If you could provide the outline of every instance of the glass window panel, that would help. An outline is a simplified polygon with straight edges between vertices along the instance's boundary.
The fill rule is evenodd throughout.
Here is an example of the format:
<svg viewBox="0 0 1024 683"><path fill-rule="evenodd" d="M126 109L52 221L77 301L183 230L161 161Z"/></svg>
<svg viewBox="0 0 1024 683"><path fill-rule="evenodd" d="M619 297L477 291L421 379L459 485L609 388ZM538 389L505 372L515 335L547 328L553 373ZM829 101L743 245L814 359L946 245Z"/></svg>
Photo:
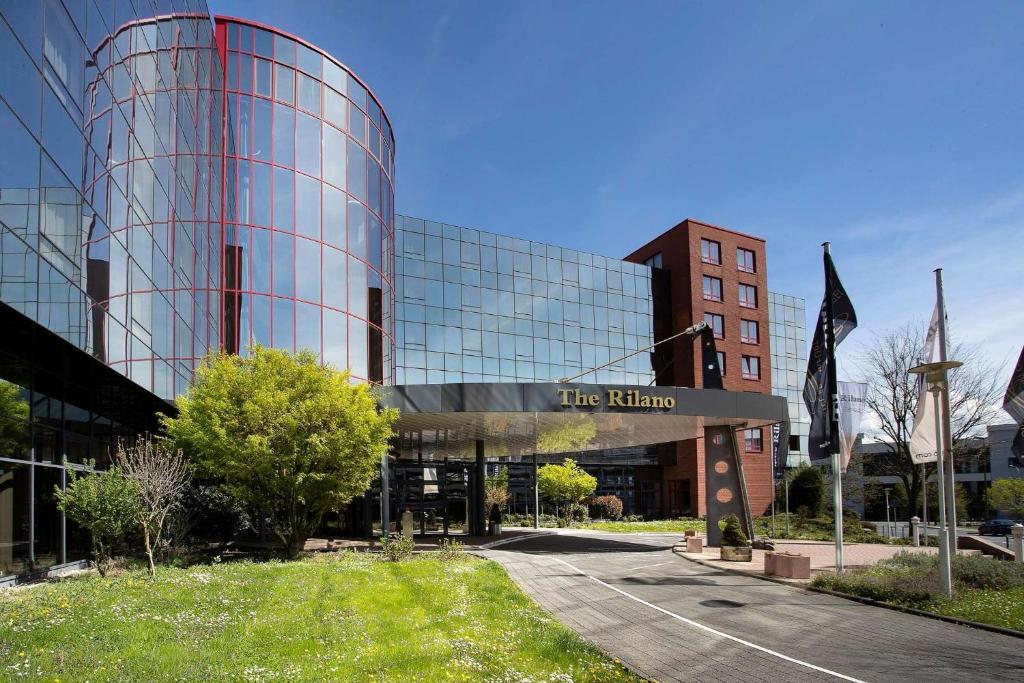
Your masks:
<svg viewBox="0 0 1024 683"><path fill-rule="evenodd" d="M347 282L345 266L345 256L343 252L326 247L323 250L323 304L343 310L347 308L346 298L346 288Z"/></svg>
<svg viewBox="0 0 1024 683"><path fill-rule="evenodd" d="M274 160L276 164L290 167L294 167L295 145L295 111L289 107L279 104L274 104L274 123L273 127L274 141Z"/></svg>
<svg viewBox="0 0 1024 683"><path fill-rule="evenodd" d="M365 107L366 95L366 90L353 76L349 75L348 80L348 98L360 107Z"/></svg>
<svg viewBox="0 0 1024 683"><path fill-rule="evenodd" d="M316 239L320 239L320 193L321 183L313 178L297 173L295 177L296 187L296 232Z"/></svg>
<svg viewBox="0 0 1024 683"><path fill-rule="evenodd" d="M320 178L321 123L318 119L303 113L299 112L297 116L297 151L296 169Z"/></svg>
<svg viewBox="0 0 1024 683"><path fill-rule="evenodd" d="M252 158L271 161L271 147L272 113L273 106L270 101L255 97L253 101L254 110L253 115L253 135ZM248 102L250 98L242 98L242 102Z"/></svg>
<svg viewBox="0 0 1024 683"><path fill-rule="evenodd" d="M320 113L320 97L321 87L320 82L300 73L298 76L298 106L319 115Z"/></svg>
<svg viewBox="0 0 1024 683"><path fill-rule="evenodd" d="M349 361L353 376L366 379L368 375L368 351L367 326L365 322L349 316Z"/></svg>
<svg viewBox="0 0 1024 683"><path fill-rule="evenodd" d="M275 59L286 64L295 65L295 42L287 37L275 34L274 39L275 55Z"/></svg>
<svg viewBox="0 0 1024 683"><path fill-rule="evenodd" d="M272 65L269 61L257 58L255 68L255 93L269 97L272 95Z"/></svg>
<svg viewBox="0 0 1024 683"><path fill-rule="evenodd" d="M324 59L323 64L323 81L341 93L346 93L346 74L339 66L329 59Z"/></svg>
<svg viewBox="0 0 1024 683"><path fill-rule="evenodd" d="M380 270L382 267L382 245L381 222L370 213L368 225L368 259L370 264ZM477 295L477 306L479 303L479 299Z"/></svg>
<svg viewBox="0 0 1024 683"><path fill-rule="evenodd" d="M271 226L270 209L272 196L271 191L271 173L272 167L267 164L259 163L253 163L252 215L254 225Z"/></svg>
<svg viewBox="0 0 1024 683"><path fill-rule="evenodd" d="M324 118L337 127L343 130L346 128L346 100L337 92L329 88L324 88Z"/></svg>
<svg viewBox="0 0 1024 683"><path fill-rule="evenodd" d="M251 277L253 290L257 292L270 292L270 274L271 270L270 247L270 232L262 229L254 229L252 243L252 258Z"/></svg>
<svg viewBox="0 0 1024 683"><path fill-rule="evenodd" d="M275 96L277 100L291 104L294 100L294 71L288 67L277 64L275 70Z"/></svg>
<svg viewBox="0 0 1024 683"><path fill-rule="evenodd" d="M246 54L239 56L239 90L243 92L253 92L253 56Z"/></svg>
<svg viewBox="0 0 1024 683"><path fill-rule="evenodd" d="M317 52L302 44L298 44L298 62L297 66L304 71L312 75L317 79L322 78L322 56Z"/></svg>
<svg viewBox="0 0 1024 683"><path fill-rule="evenodd" d="M367 139L366 128L366 116L354 103L350 103L349 114L349 130L351 135L357 140L365 144Z"/></svg>
<svg viewBox="0 0 1024 683"><path fill-rule="evenodd" d="M268 347L271 343L270 325L271 321L271 299L267 296L252 296L252 338L253 344L259 344Z"/></svg>
<svg viewBox="0 0 1024 683"><path fill-rule="evenodd" d="M291 297L295 295L294 281L295 275L295 262L294 237L288 234L273 232L273 292L278 295Z"/></svg>
<svg viewBox="0 0 1024 683"><path fill-rule="evenodd" d="M256 54L269 58L273 56L273 34L261 29L255 28L255 50Z"/></svg>
<svg viewBox="0 0 1024 683"><path fill-rule="evenodd" d="M368 318L367 285L367 275L365 263L349 257L348 262L348 284L349 288L348 311L363 318Z"/></svg>
<svg viewBox="0 0 1024 683"><path fill-rule="evenodd" d="M287 169L274 168L274 227L290 231L294 229L294 182L295 174Z"/></svg>
<svg viewBox="0 0 1024 683"><path fill-rule="evenodd" d="M350 199L348 202L348 244L347 249L349 253L362 259L367 259L366 238L366 211L362 204Z"/></svg>
<svg viewBox="0 0 1024 683"><path fill-rule="evenodd" d="M320 307L300 302L296 304L296 343L298 351L309 350L320 356L321 311Z"/></svg>
<svg viewBox="0 0 1024 683"><path fill-rule="evenodd" d="M283 349L290 352L294 351L294 302L290 299L275 298L273 300L273 332L272 345L276 348Z"/></svg>
<svg viewBox="0 0 1024 683"><path fill-rule="evenodd" d="M320 257L320 243L304 239L296 239L296 297L313 302L320 303L320 274L321 270Z"/></svg>
<svg viewBox="0 0 1024 683"><path fill-rule="evenodd" d="M345 218L346 208L346 198L343 192L325 185L322 189L323 195L323 240L340 248L346 248L346 222Z"/></svg>
<svg viewBox="0 0 1024 683"><path fill-rule="evenodd" d="M350 194L363 201L366 201L367 180L366 179L366 154L363 148L351 140L348 140L348 155L347 162L349 190Z"/></svg>
<svg viewBox="0 0 1024 683"><path fill-rule="evenodd" d="M329 126L323 126L323 179L328 182L340 188L345 188L346 168L346 147L344 134Z"/></svg>

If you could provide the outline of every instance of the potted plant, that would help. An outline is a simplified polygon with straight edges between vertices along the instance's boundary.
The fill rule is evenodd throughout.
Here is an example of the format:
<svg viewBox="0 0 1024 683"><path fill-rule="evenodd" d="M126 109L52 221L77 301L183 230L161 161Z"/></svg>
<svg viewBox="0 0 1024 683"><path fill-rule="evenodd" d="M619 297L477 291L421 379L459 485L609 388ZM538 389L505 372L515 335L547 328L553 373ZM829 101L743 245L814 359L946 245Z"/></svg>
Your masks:
<svg viewBox="0 0 1024 683"><path fill-rule="evenodd" d="M722 519L721 560L749 562L752 560L752 551L739 519L734 515L728 515Z"/></svg>

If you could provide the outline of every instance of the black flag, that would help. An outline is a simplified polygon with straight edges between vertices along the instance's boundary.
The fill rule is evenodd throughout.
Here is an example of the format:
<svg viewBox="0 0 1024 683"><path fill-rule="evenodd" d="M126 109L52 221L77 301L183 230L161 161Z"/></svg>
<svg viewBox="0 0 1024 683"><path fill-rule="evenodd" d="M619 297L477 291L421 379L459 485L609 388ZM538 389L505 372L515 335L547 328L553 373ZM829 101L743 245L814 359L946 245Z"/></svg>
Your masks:
<svg viewBox="0 0 1024 683"><path fill-rule="evenodd" d="M828 458L830 454L823 445L829 440L829 396L837 391L837 387L828 387L829 363L825 333L828 296L832 301L834 336L834 345L838 346L857 325L856 313L851 301L841 283L829 253L825 252L824 259L826 278L826 290L810 350L803 397L812 419L809 434L808 452L812 462Z"/></svg>
<svg viewBox="0 0 1024 683"><path fill-rule="evenodd" d="M1019 463L1024 456L1024 348L1021 353L1007 389L1004 399L1003 409L1012 416L1019 426L1012 445L1013 452Z"/></svg>

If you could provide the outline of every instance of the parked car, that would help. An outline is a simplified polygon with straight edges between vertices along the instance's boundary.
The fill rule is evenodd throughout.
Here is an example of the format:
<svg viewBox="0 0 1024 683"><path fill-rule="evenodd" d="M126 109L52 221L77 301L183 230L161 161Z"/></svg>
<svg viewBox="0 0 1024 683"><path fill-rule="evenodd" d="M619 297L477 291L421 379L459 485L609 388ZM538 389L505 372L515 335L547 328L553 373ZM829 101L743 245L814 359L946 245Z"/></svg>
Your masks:
<svg viewBox="0 0 1024 683"><path fill-rule="evenodd" d="M988 535L1004 536L1010 534L1015 522L1009 519L990 519L979 526L978 531L979 535L983 536Z"/></svg>

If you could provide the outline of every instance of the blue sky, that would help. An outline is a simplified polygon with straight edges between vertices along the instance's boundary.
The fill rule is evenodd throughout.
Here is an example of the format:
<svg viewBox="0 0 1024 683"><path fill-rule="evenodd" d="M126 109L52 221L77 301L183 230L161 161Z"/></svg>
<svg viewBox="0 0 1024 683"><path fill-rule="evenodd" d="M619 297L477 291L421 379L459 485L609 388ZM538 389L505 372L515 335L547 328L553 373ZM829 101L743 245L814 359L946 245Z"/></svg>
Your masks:
<svg viewBox="0 0 1024 683"><path fill-rule="evenodd" d="M932 268L943 266L952 334L980 347L994 361L1012 365L1024 340L1024 308L1019 286L1024 240L1024 3L840 2L379 2L212 1L212 12L259 20L307 38L353 68L376 91L391 119L397 139L398 211L618 257L688 216L767 238L770 288L805 297L812 317L822 297L820 243L827 239L862 323L842 348L841 374L857 374L851 358L872 334L913 319L925 325L934 303Z"/></svg>

